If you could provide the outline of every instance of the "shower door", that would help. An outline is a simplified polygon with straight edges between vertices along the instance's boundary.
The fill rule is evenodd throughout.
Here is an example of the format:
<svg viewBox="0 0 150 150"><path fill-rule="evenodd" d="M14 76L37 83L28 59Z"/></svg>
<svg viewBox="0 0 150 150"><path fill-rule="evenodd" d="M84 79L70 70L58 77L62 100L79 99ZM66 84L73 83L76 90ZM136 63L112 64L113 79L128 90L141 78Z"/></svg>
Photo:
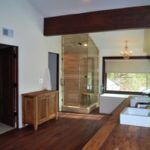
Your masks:
<svg viewBox="0 0 150 150"><path fill-rule="evenodd" d="M65 53L64 56L64 105L75 106L79 106L80 96L79 78L79 70L78 55L73 54L69 53Z"/></svg>
<svg viewBox="0 0 150 150"><path fill-rule="evenodd" d="M85 64L87 63L83 62L87 59L83 59L83 53L75 53L65 52L64 55L64 105L75 106L80 106L81 104L81 93L85 87L85 78L84 80L86 67Z"/></svg>
<svg viewBox="0 0 150 150"><path fill-rule="evenodd" d="M62 98L62 110L66 111L81 112L89 112L89 108L88 107L94 108L92 104L97 103L98 99L97 95L98 91L98 76L97 72L98 68L98 51L97 49L92 42L92 40L89 40L87 35L65 35L67 36L63 36L62 43L63 47L62 52L62 78L61 82ZM80 44L85 42L88 43L88 47L84 47L84 46Z"/></svg>

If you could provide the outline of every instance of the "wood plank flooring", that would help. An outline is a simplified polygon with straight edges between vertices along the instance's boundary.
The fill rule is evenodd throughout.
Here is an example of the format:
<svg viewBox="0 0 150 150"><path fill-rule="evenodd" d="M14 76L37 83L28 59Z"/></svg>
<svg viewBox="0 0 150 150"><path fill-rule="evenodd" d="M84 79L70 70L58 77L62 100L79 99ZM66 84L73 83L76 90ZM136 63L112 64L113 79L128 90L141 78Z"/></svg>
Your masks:
<svg viewBox="0 0 150 150"><path fill-rule="evenodd" d="M124 108L129 106L131 97L129 97L118 106L113 112L108 119L104 126L101 127L96 133L88 142L82 149L83 150L150 150L150 128L145 127L141 127L126 125L120 124L119 118L120 120L120 114L123 110Z"/></svg>
<svg viewBox="0 0 150 150"><path fill-rule="evenodd" d="M33 130L33 126L29 126L23 129L11 131L7 133L0 135L0 150L81 150L82 148L90 139L102 126L108 119L107 115L105 117L101 115L84 114L64 113L59 113L59 119L57 120L51 120L39 126L38 130L36 131Z"/></svg>
<svg viewBox="0 0 150 150"><path fill-rule="evenodd" d="M83 150L90 150L92 149L97 150L101 149L101 148L104 143L108 138L110 134L119 123L119 119L120 113L126 106L129 106L130 102L130 98L128 98L120 104L112 113L108 119L108 120L103 127L100 128L96 133L90 140L83 148ZM118 140L120 139L116 139L114 140ZM110 150L112 149L107 149ZM98 139L100 140L97 140Z"/></svg>
<svg viewBox="0 0 150 150"><path fill-rule="evenodd" d="M139 127L135 126L123 125L118 124L108 138L104 143L100 149L101 150L150 150L150 129L145 127Z"/></svg>

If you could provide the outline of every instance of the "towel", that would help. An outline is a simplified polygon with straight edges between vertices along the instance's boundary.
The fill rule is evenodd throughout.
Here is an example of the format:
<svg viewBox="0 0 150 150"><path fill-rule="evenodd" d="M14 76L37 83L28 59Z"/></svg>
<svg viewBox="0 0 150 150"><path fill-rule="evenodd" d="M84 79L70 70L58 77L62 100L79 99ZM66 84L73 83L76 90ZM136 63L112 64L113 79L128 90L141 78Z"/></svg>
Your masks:
<svg viewBox="0 0 150 150"><path fill-rule="evenodd" d="M42 89L45 90L51 90L52 89L51 80L50 72L49 68L46 68L44 72L43 79Z"/></svg>

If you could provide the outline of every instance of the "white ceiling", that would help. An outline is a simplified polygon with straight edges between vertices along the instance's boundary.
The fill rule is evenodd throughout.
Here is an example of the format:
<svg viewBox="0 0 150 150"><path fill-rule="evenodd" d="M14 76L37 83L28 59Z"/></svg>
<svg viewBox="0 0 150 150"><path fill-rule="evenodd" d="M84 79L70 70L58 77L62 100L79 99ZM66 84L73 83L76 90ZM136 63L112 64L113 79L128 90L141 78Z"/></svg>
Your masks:
<svg viewBox="0 0 150 150"><path fill-rule="evenodd" d="M104 10L122 8L140 6L150 5L150 0L28 0L35 9L44 17L50 17L63 15L74 14L93 11ZM140 29L142 30L130 30L103 32L91 33L89 34L91 38L92 38L99 49L110 50L114 49L114 53L117 48L120 50L124 45L124 41L127 40L129 41L129 45L131 49L133 49L142 48L144 43L143 44L144 30ZM118 42L120 45L119 49L118 47Z"/></svg>
<svg viewBox="0 0 150 150"><path fill-rule="evenodd" d="M48 17L64 15L71 14L75 14L80 13L93 11L102 10L112 9L129 7L140 6L150 5L150 0L28 0L33 6L34 7L40 12L43 17Z"/></svg>

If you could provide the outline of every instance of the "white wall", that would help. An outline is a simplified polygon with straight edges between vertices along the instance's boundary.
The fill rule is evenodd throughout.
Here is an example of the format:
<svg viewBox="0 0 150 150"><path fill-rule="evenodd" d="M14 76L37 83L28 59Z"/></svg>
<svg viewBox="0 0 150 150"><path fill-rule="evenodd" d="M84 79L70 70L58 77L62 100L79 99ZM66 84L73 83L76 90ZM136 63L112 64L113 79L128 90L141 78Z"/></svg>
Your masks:
<svg viewBox="0 0 150 150"><path fill-rule="evenodd" d="M7 44L19 46L19 127L23 126L22 125L22 109L21 94L26 92L38 90L40 89L39 79L43 76L44 71L47 66L48 68L48 51L59 53L61 48L61 36L45 37L43 35L43 19L27 1L23 0L0 0L0 43L5 44ZM13 38L7 37L2 35L2 28L6 27L5 28L13 29L14 31L14 36Z"/></svg>
<svg viewBox="0 0 150 150"><path fill-rule="evenodd" d="M121 30L102 32L90 33L91 38L93 39L99 50L99 55L100 61L99 65L100 69L99 68L100 79L99 77L100 83L100 87L102 84L102 58L105 56L121 56L120 54L121 50L124 50L125 44L125 40L128 40L128 46L129 50L132 50L133 54L131 55L136 56L142 56L149 55L146 53L145 46L145 30L143 29L137 29L131 30L132 29L128 30ZM148 36L150 36L149 34Z"/></svg>

